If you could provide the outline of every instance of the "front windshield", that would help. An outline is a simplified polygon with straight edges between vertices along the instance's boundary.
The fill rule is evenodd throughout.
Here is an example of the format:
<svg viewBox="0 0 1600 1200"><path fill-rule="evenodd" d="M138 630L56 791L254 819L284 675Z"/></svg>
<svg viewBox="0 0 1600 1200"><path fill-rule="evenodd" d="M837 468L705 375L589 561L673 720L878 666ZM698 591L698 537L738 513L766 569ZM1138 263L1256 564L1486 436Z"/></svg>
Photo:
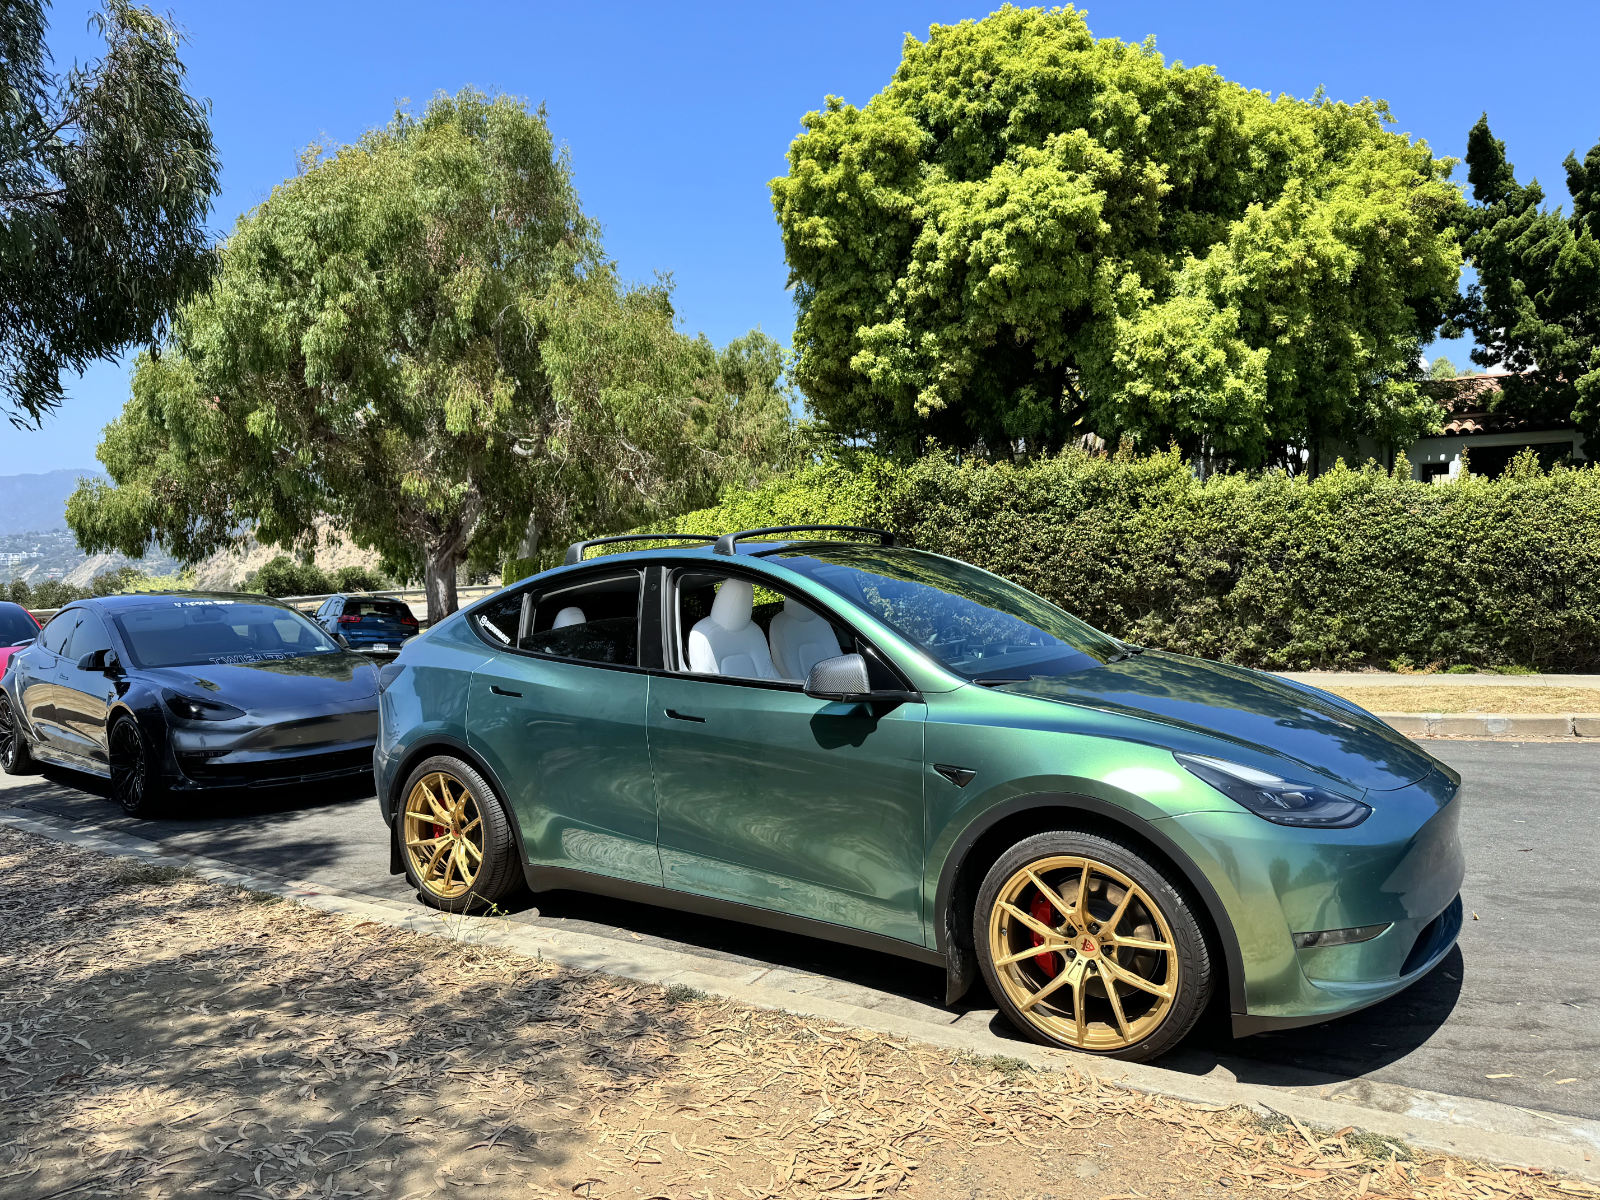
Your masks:
<svg viewBox="0 0 1600 1200"><path fill-rule="evenodd" d="M1124 653L1127 648L1042 598L1013 583L959 561L905 548L811 544L771 555L867 611L956 672L968 678L999 682L1058 676L1096 666Z"/></svg>
<svg viewBox="0 0 1600 1200"><path fill-rule="evenodd" d="M114 618L136 666L143 668L201 665L249 664L339 652L339 647L322 629L297 612L282 606L219 599L173 599L119 614Z"/></svg>

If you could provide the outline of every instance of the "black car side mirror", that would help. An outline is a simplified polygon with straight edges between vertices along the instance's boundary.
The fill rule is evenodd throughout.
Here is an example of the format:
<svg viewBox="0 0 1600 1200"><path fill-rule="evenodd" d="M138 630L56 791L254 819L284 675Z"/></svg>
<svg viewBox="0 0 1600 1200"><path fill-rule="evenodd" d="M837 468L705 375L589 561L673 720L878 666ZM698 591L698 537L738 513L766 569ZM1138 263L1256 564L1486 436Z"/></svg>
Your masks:
<svg viewBox="0 0 1600 1200"><path fill-rule="evenodd" d="M874 691L871 686L866 661L860 653L851 653L820 661L813 666L804 689L807 696L818 699L859 703L919 700L920 696L913 692L880 690Z"/></svg>
<svg viewBox="0 0 1600 1200"><path fill-rule="evenodd" d="M88 672L100 672L108 674L115 674L121 670L115 652L110 649L101 649L90 652L78 660L77 669Z"/></svg>

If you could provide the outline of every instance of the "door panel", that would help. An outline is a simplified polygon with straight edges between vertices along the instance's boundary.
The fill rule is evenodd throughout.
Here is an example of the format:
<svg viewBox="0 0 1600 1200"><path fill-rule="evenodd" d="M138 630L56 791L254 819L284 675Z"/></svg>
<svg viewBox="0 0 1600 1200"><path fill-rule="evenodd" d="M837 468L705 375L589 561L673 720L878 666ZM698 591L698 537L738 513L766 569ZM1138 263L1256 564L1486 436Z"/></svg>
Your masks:
<svg viewBox="0 0 1600 1200"><path fill-rule="evenodd" d="M60 702L62 689L70 665L62 654L82 613L80 608L57 613L47 625L37 642L20 653L24 660L18 665L27 673L19 678L17 687L32 732L43 748L58 753L71 754L71 740L64 732Z"/></svg>
<svg viewBox="0 0 1600 1200"><path fill-rule="evenodd" d="M63 676L56 703L59 719L58 730L67 752L86 759L102 767L108 764L106 717L116 693L114 681L102 671L80 671L76 664L85 655L95 651L112 649L110 637L99 615L87 610L69 641L62 664Z"/></svg>
<svg viewBox="0 0 1600 1200"><path fill-rule="evenodd" d="M484 756L505 787L521 829L529 862L536 866L567 867L657 885L662 877L656 846L656 809L645 732L647 677L639 673L503 653L473 673L468 704L469 743Z"/></svg>
<svg viewBox="0 0 1600 1200"><path fill-rule="evenodd" d="M649 734L660 824L661 864L667 887L742 902L924 944L919 889L924 857L923 752L924 705L907 703L874 717L866 706L814 700L800 692L677 676L655 676L650 679Z"/></svg>

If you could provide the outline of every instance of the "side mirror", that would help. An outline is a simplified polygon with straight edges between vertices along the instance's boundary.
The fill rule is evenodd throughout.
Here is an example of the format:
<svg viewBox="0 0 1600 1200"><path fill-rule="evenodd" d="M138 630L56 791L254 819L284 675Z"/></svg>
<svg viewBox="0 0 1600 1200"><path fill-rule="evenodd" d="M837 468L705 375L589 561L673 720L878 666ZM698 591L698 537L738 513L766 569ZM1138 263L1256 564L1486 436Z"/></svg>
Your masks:
<svg viewBox="0 0 1600 1200"><path fill-rule="evenodd" d="M846 654L817 662L810 671L805 687L805 695L818 699L863 701L870 698L870 685L865 659L859 654Z"/></svg>
<svg viewBox="0 0 1600 1200"><path fill-rule="evenodd" d="M88 653L77 661L77 669L88 672L116 673L120 668L115 652L109 649L101 649Z"/></svg>
<svg viewBox="0 0 1600 1200"><path fill-rule="evenodd" d="M912 701L922 699L917 693L905 691L873 690L870 683L866 661L860 653L853 653L819 661L811 670L804 689L807 696L818 699L859 703Z"/></svg>

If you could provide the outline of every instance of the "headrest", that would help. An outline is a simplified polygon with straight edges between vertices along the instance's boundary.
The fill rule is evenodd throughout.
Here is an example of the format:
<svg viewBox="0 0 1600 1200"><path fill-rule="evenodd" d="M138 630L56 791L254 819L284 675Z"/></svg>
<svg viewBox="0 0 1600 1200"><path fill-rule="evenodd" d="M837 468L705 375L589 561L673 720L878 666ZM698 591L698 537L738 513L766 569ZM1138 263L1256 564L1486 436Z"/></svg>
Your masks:
<svg viewBox="0 0 1600 1200"><path fill-rule="evenodd" d="M783 612L787 615L803 622L822 621L821 615L792 599L785 599Z"/></svg>
<svg viewBox="0 0 1600 1200"><path fill-rule="evenodd" d="M555 617L551 629L559 629L570 626L586 623L586 618L582 609L575 606L569 606L559 611Z"/></svg>
<svg viewBox="0 0 1600 1200"><path fill-rule="evenodd" d="M743 580L731 578L724 581L713 602L710 618L715 624L731 632L742 630L750 623L753 609L753 584Z"/></svg>

